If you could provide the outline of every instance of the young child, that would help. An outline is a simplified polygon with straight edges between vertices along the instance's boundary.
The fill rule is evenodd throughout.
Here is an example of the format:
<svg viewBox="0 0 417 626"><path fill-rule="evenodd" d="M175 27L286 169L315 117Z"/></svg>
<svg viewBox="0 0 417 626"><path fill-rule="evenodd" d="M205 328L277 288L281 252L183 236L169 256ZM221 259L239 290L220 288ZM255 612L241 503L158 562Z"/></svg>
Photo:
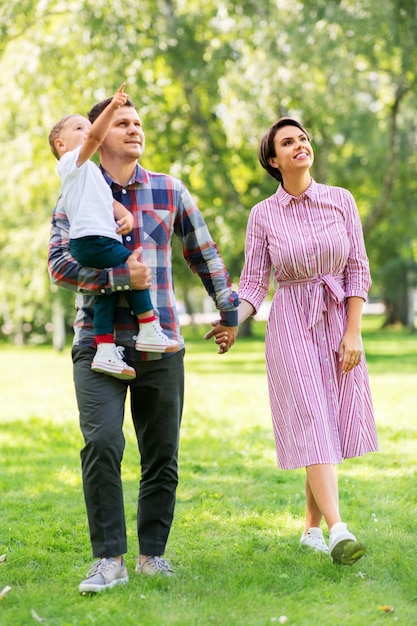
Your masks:
<svg viewBox="0 0 417 626"><path fill-rule="evenodd" d="M114 200L110 189L99 169L90 159L107 134L115 111L126 103L128 96L124 91L124 82L113 97L111 102L92 125L88 119L78 114L65 116L52 128L49 138L51 149L58 161L57 170L62 182L62 195L70 226L70 250L74 258L83 266L99 268L115 267L124 263L131 253L122 243L121 235L129 233L133 227L133 216L123 205ZM91 369L124 380L134 379L136 375L134 368L127 365L123 359L123 348L115 345L113 330L114 314L119 294L96 296L94 310L94 327L97 350ZM126 291L125 296L138 319L139 331L135 346L137 350L149 352L171 352L179 350L179 344L165 335L154 313L149 289Z"/></svg>

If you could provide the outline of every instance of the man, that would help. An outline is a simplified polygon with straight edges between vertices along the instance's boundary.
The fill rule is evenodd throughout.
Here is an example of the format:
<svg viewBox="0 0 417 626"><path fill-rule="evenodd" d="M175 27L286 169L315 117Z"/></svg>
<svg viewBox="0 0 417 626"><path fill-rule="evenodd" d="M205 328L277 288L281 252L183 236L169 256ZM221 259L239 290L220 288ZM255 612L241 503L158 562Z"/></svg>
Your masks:
<svg viewBox="0 0 417 626"><path fill-rule="evenodd" d="M229 276L202 216L184 185L170 176L145 170L137 163L146 147L141 120L132 102L128 101L115 112L108 134L99 149L100 164L105 179L112 189L114 198L123 204L134 216L134 228L123 242L132 252L125 265L107 270L85 268L76 263L69 251L68 220L61 199L54 209L48 259L51 280L61 286L78 292L73 351L74 380L84 444L81 454L83 484L93 555L98 559L79 587L80 592L98 592L129 580L123 556L127 552L126 532L120 468L124 447L123 424L126 393L130 386L132 417L140 451L141 471L137 516L139 555L136 566L136 573L172 575L172 568L163 557L173 519L178 473L179 432L183 405L184 370L184 342L180 332L172 276L172 235L180 237L184 256L192 271L198 274L220 312L219 330L223 331L216 339L220 353L226 352L234 342L237 334L237 295L231 288ZM127 361L136 371L136 378L129 382L98 374L90 369L95 350L92 313L95 295L120 292L115 321L116 344L123 349ZM181 350L175 353L142 353L134 349L138 326L122 292L134 289L151 288L154 305L165 333L180 344ZM92 123L112 100L108 99L95 105L88 115Z"/></svg>

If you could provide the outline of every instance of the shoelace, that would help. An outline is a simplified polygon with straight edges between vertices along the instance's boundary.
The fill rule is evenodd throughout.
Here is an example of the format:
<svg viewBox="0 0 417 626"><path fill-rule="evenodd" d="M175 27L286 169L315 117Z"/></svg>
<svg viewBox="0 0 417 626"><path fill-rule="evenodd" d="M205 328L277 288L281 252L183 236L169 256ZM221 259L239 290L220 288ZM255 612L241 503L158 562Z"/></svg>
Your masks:
<svg viewBox="0 0 417 626"><path fill-rule="evenodd" d="M107 559L100 559L92 564L92 565L86 576L88 578L89 578L104 570L105 570L113 566L113 562L109 563Z"/></svg>
<svg viewBox="0 0 417 626"><path fill-rule="evenodd" d="M165 571L172 572L171 568L165 559L164 559L160 557L156 556L154 557L150 557L145 561L152 565L153 566L160 571L162 570Z"/></svg>
<svg viewBox="0 0 417 626"><path fill-rule="evenodd" d="M317 537L310 537L315 546L320 546L320 547L324 545L324 541L321 538Z"/></svg>
<svg viewBox="0 0 417 626"><path fill-rule="evenodd" d="M167 340L167 338L160 326L154 326L155 332L161 340L162 339ZM170 341L169 338L168 341Z"/></svg>
<svg viewBox="0 0 417 626"><path fill-rule="evenodd" d="M324 537L308 534L309 537L315 547L319 547L323 548L324 546L327 550L327 547L323 538Z"/></svg>
<svg viewBox="0 0 417 626"><path fill-rule="evenodd" d="M116 359L120 361L124 361L124 352L125 348L122 346L115 346L115 351L114 349L115 357Z"/></svg>

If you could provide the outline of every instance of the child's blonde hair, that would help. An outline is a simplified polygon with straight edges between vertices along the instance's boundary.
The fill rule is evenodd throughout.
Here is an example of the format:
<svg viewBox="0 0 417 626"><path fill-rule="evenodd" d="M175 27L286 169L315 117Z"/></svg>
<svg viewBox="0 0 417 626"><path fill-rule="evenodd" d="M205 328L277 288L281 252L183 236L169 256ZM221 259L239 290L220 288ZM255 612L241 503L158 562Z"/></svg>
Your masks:
<svg viewBox="0 0 417 626"><path fill-rule="evenodd" d="M53 154L59 161L60 156L55 146L55 141L60 135L65 124L67 120L79 114L71 114L65 116L58 122L54 125L49 135L49 143Z"/></svg>

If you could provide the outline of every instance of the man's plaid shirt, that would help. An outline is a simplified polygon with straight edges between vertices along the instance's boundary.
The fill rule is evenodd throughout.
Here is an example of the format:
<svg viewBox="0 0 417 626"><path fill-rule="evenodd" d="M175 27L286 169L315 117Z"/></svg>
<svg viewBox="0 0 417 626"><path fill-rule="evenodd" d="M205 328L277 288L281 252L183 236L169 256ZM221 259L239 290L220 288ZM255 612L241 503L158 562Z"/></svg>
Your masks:
<svg viewBox="0 0 417 626"><path fill-rule="evenodd" d="M142 260L147 263L152 273L151 299L162 326L169 337L184 345L180 330L173 285L172 266L172 237L174 233L181 241L184 257L192 271L198 274L207 292L213 298L223 324L229 326L237 326L237 307L239 303L237 294L232 290L229 275L201 214L188 191L181 181L165 174L150 172L137 165L135 173L127 186L121 187L104 172L104 176L111 187L115 198L131 211L134 217L134 228L124 239L124 245L131 251L143 246ZM161 358L160 354L144 354L133 350L138 328L136 317L132 315L122 291L130 289L129 271L126 265L111 269L99 270L80 266L71 255L69 248L69 222L60 198L53 212L48 259L48 267L51 280L60 286L77 292L76 303L77 313L74 325L74 345L94 345L93 321L93 303L96 295L120 292L120 301L115 320L115 339L117 344L126 347L125 355L129 358Z"/></svg>

